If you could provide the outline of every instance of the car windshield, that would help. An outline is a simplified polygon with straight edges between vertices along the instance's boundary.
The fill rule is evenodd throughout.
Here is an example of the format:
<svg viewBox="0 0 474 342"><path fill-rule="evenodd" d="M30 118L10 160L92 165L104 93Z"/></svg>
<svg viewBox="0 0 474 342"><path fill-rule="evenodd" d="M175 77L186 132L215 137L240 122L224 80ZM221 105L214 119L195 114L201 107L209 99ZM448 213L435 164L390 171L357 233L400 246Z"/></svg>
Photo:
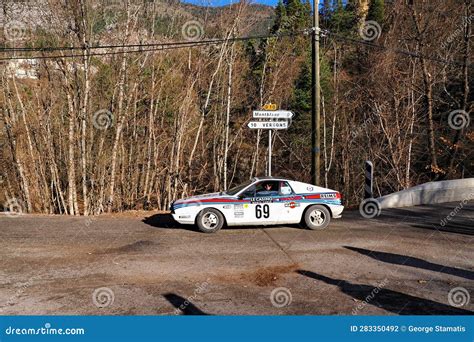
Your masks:
<svg viewBox="0 0 474 342"><path fill-rule="evenodd" d="M234 196L235 195L239 192L247 187L254 182L252 181L254 180L250 180L242 184L232 188L226 191L225 193L228 195Z"/></svg>

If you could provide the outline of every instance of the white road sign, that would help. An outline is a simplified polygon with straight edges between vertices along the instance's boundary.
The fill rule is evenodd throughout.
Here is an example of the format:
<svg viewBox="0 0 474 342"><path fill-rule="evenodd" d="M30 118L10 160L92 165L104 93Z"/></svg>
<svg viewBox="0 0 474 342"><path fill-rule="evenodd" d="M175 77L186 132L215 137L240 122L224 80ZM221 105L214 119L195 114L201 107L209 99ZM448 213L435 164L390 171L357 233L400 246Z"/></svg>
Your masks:
<svg viewBox="0 0 474 342"><path fill-rule="evenodd" d="M286 121L252 121L248 123L248 127L251 129L281 129L287 129L288 127L288 122Z"/></svg>
<svg viewBox="0 0 474 342"><path fill-rule="evenodd" d="M256 110L254 111L253 112L253 117L256 118L269 118L276 119L274 118L288 119L292 118L294 115L294 113L290 111L284 110L267 111L263 110Z"/></svg>

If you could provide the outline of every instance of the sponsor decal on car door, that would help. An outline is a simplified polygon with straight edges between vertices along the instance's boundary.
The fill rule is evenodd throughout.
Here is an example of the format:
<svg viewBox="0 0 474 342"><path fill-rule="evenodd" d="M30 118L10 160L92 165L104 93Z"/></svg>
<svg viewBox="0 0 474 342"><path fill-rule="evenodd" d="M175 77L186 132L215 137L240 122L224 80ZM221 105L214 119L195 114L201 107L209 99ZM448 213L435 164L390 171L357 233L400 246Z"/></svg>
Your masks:
<svg viewBox="0 0 474 342"><path fill-rule="evenodd" d="M303 209L301 204L301 196L295 194L288 182L284 181L280 181L280 185L279 194L280 192L279 204L277 208L278 214L278 223L282 224L289 223L296 223L300 221Z"/></svg>
<svg viewBox="0 0 474 342"><path fill-rule="evenodd" d="M236 209L235 216L236 222L241 222L245 224L258 225L263 225L278 221L278 214L273 206L278 195L278 181L263 181L250 186L242 195L242 199L244 203L243 208L237 206Z"/></svg>

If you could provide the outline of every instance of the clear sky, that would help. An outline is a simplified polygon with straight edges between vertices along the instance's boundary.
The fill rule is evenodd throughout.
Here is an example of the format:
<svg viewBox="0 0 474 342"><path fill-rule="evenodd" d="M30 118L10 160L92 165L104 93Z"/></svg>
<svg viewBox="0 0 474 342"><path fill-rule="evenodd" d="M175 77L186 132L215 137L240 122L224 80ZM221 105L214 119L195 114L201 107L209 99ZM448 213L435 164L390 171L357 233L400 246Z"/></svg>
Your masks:
<svg viewBox="0 0 474 342"><path fill-rule="evenodd" d="M229 4L238 2L238 0L182 0L182 2L190 3L205 6L220 6L227 5ZM278 0L254 0L251 2L274 6L278 3Z"/></svg>

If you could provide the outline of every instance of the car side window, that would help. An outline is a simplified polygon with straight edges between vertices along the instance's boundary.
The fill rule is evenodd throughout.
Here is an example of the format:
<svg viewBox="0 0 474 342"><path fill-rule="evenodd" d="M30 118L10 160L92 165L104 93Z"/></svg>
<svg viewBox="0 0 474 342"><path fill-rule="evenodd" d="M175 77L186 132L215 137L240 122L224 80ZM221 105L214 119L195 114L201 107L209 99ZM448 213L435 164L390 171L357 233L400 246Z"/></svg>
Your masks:
<svg viewBox="0 0 474 342"><path fill-rule="evenodd" d="M256 196L258 197L277 196L279 193L279 186L278 181L262 181L256 185Z"/></svg>
<svg viewBox="0 0 474 342"><path fill-rule="evenodd" d="M256 186L254 185L252 185L242 193L241 194L242 197L247 198L251 197L255 197Z"/></svg>
<svg viewBox="0 0 474 342"><path fill-rule="evenodd" d="M293 191L291 187L288 182L284 181L281 181L280 184L280 192L279 190L280 195L289 195L293 194Z"/></svg>

